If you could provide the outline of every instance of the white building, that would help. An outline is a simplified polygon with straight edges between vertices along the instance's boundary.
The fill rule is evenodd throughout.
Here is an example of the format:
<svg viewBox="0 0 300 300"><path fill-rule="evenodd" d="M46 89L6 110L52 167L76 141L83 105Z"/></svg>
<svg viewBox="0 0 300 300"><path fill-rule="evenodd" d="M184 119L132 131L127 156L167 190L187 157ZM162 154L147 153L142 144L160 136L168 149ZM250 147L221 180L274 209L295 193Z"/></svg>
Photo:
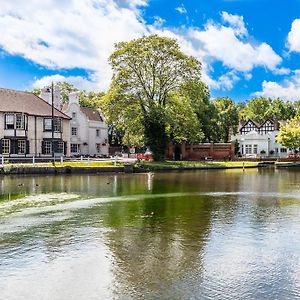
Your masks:
<svg viewBox="0 0 300 300"><path fill-rule="evenodd" d="M69 104L63 106L62 111L67 115L72 118L70 125L70 129L71 135L70 139L71 149L71 155L79 155L102 156L109 156L108 131L108 127L105 123L102 115L99 110L95 109L87 108L80 107L79 102L79 92L75 92L69 94Z"/></svg>
<svg viewBox="0 0 300 300"><path fill-rule="evenodd" d="M279 123L277 119L273 120L269 119L262 123L263 124L258 124L251 120L241 122L238 134L232 137L231 142L238 142L239 146L239 154L244 157L258 157L262 156L281 157L287 157L290 151L275 141L279 133Z"/></svg>
<svg viewBox="0 0 300 300"><path fill-rule="evenodd" d="M70 156L70 119L68 116L57 109L53 108L53 121L54 125L52 129L52 106L39 97L32 93L0 88L0 155L12 157L39 156L65 155Z"/></svg>

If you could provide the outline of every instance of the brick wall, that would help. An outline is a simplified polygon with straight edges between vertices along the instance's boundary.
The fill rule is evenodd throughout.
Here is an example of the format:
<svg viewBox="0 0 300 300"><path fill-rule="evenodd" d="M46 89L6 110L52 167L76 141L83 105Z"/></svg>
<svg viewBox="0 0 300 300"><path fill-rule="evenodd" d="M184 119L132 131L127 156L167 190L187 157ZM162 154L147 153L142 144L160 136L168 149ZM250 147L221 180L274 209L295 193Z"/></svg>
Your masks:
<svg viewBox="0 0 300 300"><path fill-rule="evenodd" d="M219 159L223 159L228 157L233 158L234 156L234 152L235 148L233 143L218 143L212 144L214 143L198 144L189 144L183 143L180 145L169 144L167 152L167 158L173 160L180 152L180 158L183 160L202 160L206 158ZM177 153L177 155L174 154Z"/></svg>

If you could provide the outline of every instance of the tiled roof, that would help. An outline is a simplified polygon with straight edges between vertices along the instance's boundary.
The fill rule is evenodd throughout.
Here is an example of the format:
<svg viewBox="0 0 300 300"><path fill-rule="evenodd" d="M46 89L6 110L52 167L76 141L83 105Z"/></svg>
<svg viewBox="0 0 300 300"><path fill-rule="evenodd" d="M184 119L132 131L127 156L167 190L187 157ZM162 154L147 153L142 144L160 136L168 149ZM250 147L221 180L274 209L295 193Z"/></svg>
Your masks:
<svg viewBox="0 0 300 300"><path fill-rule="evenodd" d="M42 99L32 93L28 92L12 90L3 88L0 88L0 112L13 112L26 113L30 115L41 116L52 116L52 106ZM60 117L66 119L70 119L69 117L60 111L54 108L54 116Z"/></svg>
<svg viewBox="0 0 300 300"><path fill-rule="evenodd" d="M96 109L81 107L80 106L80 110L86 115L88 119L92 121L96 121L103 122L103 119L99 111Z"/></svg>

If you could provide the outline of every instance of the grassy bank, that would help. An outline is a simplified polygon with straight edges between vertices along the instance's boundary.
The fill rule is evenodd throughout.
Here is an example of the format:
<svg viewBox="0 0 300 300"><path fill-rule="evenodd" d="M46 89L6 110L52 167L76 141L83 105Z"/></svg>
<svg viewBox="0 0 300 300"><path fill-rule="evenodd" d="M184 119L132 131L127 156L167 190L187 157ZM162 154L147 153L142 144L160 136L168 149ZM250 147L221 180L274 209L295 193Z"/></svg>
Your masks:
<svg viewBox="0 0 300 300"><path fill-rule="evenodd" d="M74 162L70 161L70 162L67 161L62 164L60 162L56 162L55 165L56 168L63 167L78 167L83 168L88 167L86 168L93 167L113 167L115 166L120 167L124 166L123 162L116 162L116 166L114 162L108 161L93 161L89 163L85 161L86 162ZM44 167L50 168L55 166L50 162L48 163L37 163L33 165L32 163L22 163L6 164L5 163L4 168L13 168L11 167L18 168L31 167L42 168L46 168Z"/></svg>
<svg viewBox="0 0 300 300"><path fill-rule="evenodd" d="M231 162L213 161L209 162L203 161L173 161L155 162L141 161L136 163L134 167L139 170L148 170L150 171L165 170L197 169L222 169L239 168L243 168L243 166L246 168L253 168L258 166L258 162L247 162L235 161Z"/></svg>

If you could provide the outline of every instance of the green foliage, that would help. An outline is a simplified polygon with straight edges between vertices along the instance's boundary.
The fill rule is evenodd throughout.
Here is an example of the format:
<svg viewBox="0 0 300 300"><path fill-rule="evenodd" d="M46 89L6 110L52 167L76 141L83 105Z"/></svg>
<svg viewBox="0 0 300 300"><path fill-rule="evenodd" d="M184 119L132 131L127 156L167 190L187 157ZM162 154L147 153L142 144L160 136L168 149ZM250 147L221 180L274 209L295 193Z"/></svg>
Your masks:
<svg viewBox="0 0 300 300"><path fill-rule="evenodd" d="M297 150L300 146L300 125L299 120L295 119L291 119L293 120L288 121L285 126L281 126L280 128L280 132L277 138L277 142L288 149L292 149Z"/></svg>
<svg viewBox="0 0 300 300"><path fill-rule="evenodd" d="M104 92L91 92L81 91L79 98L79 100L80 106L84 107L93 108L100 108L101 110L102 99L105 94Z"/></svg>
<svg viewBox="0 0 300 300"><path fill-rule="evenodd" d="M130 41L117 44L115 52L111 55L110 60L113 70L113 80L109 92L103 99L103 110L109 121L114 127L124 131L124 138L131 134L131 145L134 138L135 142L142 141L153 150L154 159L160 160L164 158L167 142L171 137L178 141L200 138L201 130L193 112L193 107L189 97L182 97L178 90L188 81L200 80L201 70L201 63L194 58L186 55L180 51L178 43L174 40L153 35ZM188 122L190 112L195 123ZM200 134L194 135L197 129ZM186 126L192 126L191 130Z"/></svg>
<svg viewBox="0 0 300 300"><path fill-rule="evenodd" d="M189 80L181 86L179 92L181 96L188 98L192 108L198 119L198 123L199 124L195 123L196 126L201 126L201 131L203 133L201 141L207 141L205 140L214 141L218 141L217 132L217 112L215 107L209 99L210 95L208 87L202 81L198 80Z"/></svg>
<svg viewBox="0 0 300 300"><path fill-rule="evenodd" d="M168 135L172 141L176 143L180 143L185 141L191 143L199 143L203 140L204 136L199 120L191 102L192 99L190 99L178 93L174 93L171 97L166 107L167 131Z"/></svg>
<svg viewBox="0 0 300 300"><path fill-rule="evenodd" d="M217 112L217 118L218 132L219 142L227 142L229 141L232 134L236 134L238 129L239 122L238 111L237 107L233 100L227 97L222 97L224 98L218 98L213 101L214 106L215 105Z"/></svg>
<svg viewBox="0 0 300 300"><path fill-rule="evenodd" d="M259 98L254 98L248 102L244 108L240 112L240 118L249 119L250 119L256 122L261 123L266 120L268 116L267 112L269 108L271 103L271 99L261 97Z"/></svg>
<svg viewBox="0 0 300 300"><path fill-rule="evenodd" d="M240 118L251 119L256 122L261 123L267 119L273 119L276 114L279 120L287 120L295 117L298 111L296 104L291 103L283 101L284 100L278 98L274 100L267 98L259 97L261 98L255 98L246 103L243 109L240 110Z"/></svg>

